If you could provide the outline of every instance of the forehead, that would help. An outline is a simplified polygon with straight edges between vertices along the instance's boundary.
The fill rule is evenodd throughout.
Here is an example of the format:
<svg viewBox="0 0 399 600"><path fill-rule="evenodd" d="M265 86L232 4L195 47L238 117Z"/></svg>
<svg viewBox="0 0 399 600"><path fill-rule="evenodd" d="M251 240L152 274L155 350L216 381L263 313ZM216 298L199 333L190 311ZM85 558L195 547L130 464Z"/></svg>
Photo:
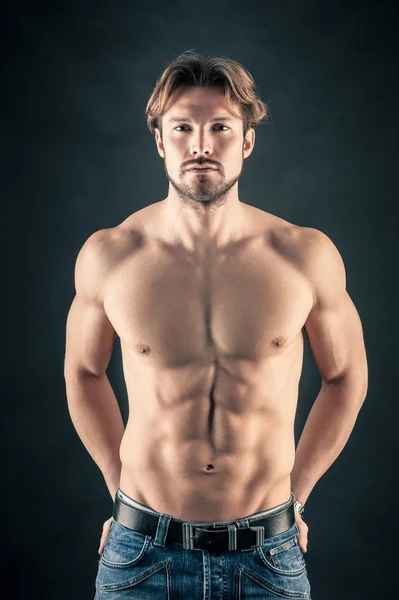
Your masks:
<svg viewBox="0 0 399 600"><path fill-rule="evenodd" d="M221 90L213 87L183 87L172 94L167 103L163 116L163 122L167 123L170 118L177 117L184 117L201 120L210 118L213 116L228 117L234 120L241 120L238 107L231 106Z"/></svg>

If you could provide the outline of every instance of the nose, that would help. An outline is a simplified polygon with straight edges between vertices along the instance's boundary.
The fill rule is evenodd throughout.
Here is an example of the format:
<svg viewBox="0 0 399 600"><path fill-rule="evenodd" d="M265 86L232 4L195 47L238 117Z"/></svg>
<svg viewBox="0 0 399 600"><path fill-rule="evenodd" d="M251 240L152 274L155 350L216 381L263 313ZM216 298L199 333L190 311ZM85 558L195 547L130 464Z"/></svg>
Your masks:
<svg viewBox="0 0 399 600"><path fill-rule="evenodd" d="M192 137L190 150L190 154L197 159L202 156L205 158L210 157L213 151L210 138L203 133L205 132L199 132Z"/></svg>

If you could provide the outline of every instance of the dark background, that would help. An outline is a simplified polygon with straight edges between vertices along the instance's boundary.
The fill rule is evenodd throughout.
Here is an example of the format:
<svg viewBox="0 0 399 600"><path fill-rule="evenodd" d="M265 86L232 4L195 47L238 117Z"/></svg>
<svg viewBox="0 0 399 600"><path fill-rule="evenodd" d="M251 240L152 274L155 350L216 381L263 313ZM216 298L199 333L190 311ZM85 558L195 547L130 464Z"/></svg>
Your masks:
<svg viewBox="0 0 399 600"><path fill-rule="evenodd" d="M115 226L133 212L167 196L167 179L143 114L156 80L170 60L189 48L206 55L224 55L240 62L253 74L262 100L269 104L273 121L256 129L256 145L239 182L240 199L297 224L318 228L332 239L342 255L347 271L347 288L359 312L363 325L369 364L369 391L351 437L341 456L316 485L307 503L306 520L310 528L307 561L314 600L378 600L391 597L398 551L398 490L397 425L398 415L397 231L398 47L398 15L393 2L292 1L246 2L217 1L154 3L76 1L26 4L19 2L2 8L1 185L3 256L4 338L2 384L3 499L2 590L9 586L8 598L75 600L93 599L102 523L111 516L112 501L101 474L77 436L68 413L63 375L66 316L74 295L73 271L77 253L89 235L98 229ZM322 384L307 343L296 425L296 439ZM108 373L126 420L127 403L117 342Z"/></svg>

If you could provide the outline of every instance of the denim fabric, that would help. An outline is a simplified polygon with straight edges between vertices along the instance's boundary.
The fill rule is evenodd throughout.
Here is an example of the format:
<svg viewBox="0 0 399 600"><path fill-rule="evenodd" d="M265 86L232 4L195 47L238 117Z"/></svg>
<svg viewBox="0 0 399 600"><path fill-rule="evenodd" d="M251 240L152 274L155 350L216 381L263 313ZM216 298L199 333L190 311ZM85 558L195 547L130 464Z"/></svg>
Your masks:
<svg viewBox="0 0 399 600"><path fill-rule="evenodd" d="M285 532L265 540L264 544L246 550L211 552L207 550L185 549L181 543L165 543L168 527L171 517L164 514L156 513L160 518L158 528L154 538L132 530L112 520L110 533L98 562L95 600L199 600L311 600L309 583L304 556L298 544L298 530L295 524ZM250 526L252 520L268 512L272 512L285 504L268 511L262 511L235 521L217 522L224 524L234 523L238 528Z"/></svg>

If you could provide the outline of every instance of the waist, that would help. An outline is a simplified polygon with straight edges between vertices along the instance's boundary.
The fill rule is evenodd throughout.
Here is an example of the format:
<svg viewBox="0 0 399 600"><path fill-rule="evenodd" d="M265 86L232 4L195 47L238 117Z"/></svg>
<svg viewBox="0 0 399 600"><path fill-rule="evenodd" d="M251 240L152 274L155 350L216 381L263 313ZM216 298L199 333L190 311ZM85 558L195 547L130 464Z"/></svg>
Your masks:
<svg viewBox="0 0 399 600"><path fill-rule="evenodd" d="M185 519L181 519L172 515L168 515L168 513L162 513L173 518L177 521L182 522L190 522L194 525L211 526L222 526L232 524L238 519L255 519L269 516L275 513L277 513L291 505L294 501L294 497L291 491L287 500L275 506L249 514L244 514L234 519L219 521L211 520L213 521L192 521ZM116 497L123 502L128 505L159 517L161 513L129 496L118 487L116 491Z"/></svg>
<svg viewBox="0 0 399 600"><path fill-rule="evenodd" d="M248 550L268 543L282 545L285 541L292 544L292 539L296 538L298 530L295 524L294 504L294 497L292 493L287 501L266 511L261 511L232 520L201 522L182 520L167 514L154 511L129 497L120 488L116 491L113 513L114 523L121 525L119 532L126 542L126 534L129 529L146 536L145 540L154 538L154 544L161 546L177 543L182 545L185 550L205 550L209 552L219 552ZM113 531L112 535L118 535L118 529Z"/></svg>
<svg viewBox="0 0 399 600"><path fill-rule="evenodd" d="M290 472L286 472L276 478L268 476L268 472L260 473L256 477L248 479L234 478L224 478L210 470L209 474L203 473L196 477L184 478L179 475L168 476L157 471L131 471L122 465L119 487L125 494L141 504L163 514L168 514L183 520L207 522L213 520L224 521L237 519L243 514L250 514L270 509L289 500L291 487Z"/></svg>

